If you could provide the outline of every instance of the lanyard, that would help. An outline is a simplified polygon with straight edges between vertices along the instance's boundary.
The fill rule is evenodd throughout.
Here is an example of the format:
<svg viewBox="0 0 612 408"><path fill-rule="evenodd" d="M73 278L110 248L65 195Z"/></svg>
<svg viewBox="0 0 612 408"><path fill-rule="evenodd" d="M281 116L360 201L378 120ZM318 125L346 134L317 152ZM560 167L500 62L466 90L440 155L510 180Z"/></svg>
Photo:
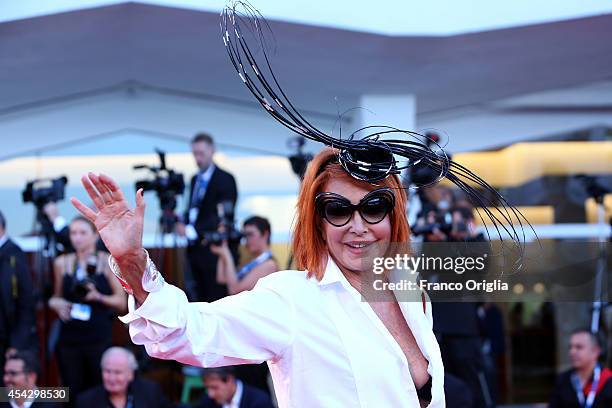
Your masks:
<svg viewBox="0 0 612 408"><path fill-rule="evenodd" d="M577 373L572 374L571 379L580 405L586 408L591 408L594 402L598 385L600 378L601 372L601 368L599 364L597 364L594 369L593 379L590 390L585 402L584 394L581 386L580 379Z"/></svg>
<svg viewBox="0 0 612 408"><path fill-rule="evenodd" d="M273 257L271 251L266 251L259 255L259 256L243 266L237 274L237 279L240 280L245 276L253 269L257 266L261 264L271 258Z"/></svg>

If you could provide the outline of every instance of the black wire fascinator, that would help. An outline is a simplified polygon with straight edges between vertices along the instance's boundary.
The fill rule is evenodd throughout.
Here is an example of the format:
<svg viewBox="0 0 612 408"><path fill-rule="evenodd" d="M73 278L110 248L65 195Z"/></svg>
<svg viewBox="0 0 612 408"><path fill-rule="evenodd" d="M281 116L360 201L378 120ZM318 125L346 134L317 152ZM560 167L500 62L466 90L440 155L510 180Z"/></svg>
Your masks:
<svg viewBox="0 0 612 408"><path fill-rule="evenodd" d="M260 13L247 2L231 1L221 13L221 34L230 60L239 76L251 93L269 114L285 127L306 138L334 148L339 151L338 161L353 178L374 184L393 174L398 175L412 166L426 167L437 177L416 187L422 187L434 184L445 178L464 192L475 205L482 222L489 218L501 239L504 231L519 247L524 241L524 235L520 236L513 223L518 223L522 232L523 222L528 223L522 214L510 205L499 192L467 168L449 158L437 142L418 133L387 126L368 126L358 129L346 138L331 136L313 126L296 108L281 87L272 69L268 53L269 48L265 32L271 35L271 29ZM488 207L498 207L492 210Z"/></svg>

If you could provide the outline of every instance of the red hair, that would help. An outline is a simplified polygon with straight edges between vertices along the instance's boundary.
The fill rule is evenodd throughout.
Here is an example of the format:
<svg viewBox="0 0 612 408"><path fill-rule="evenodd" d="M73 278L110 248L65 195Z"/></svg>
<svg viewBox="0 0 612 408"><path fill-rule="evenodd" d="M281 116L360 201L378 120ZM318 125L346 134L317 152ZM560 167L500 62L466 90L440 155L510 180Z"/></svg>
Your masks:
<svg viewBox="0 0 612 408"><path fill-rule="evenodd" d="M324 185L331 179L343 179L357 186L371 190L384 187L391 188L395 194L395 205L393 212L389 214L391 225L391 233L390 242L407 242L409 238L409 227L405 213L406 207L406 195L401 183L396 175L389 176L375 185L364 181L357 180L348 174L335 158L338 158L338 150L327 147L317 154L309 164L306 170L298 198L296 220L293 234L292 249L296 266L300 270L304 269L308 271L308 277L314 276L319 280L323 278L327 260L327 248L323 235L322 218L318 215L315 205L315 198L318 193L323 192Z"/></svg>

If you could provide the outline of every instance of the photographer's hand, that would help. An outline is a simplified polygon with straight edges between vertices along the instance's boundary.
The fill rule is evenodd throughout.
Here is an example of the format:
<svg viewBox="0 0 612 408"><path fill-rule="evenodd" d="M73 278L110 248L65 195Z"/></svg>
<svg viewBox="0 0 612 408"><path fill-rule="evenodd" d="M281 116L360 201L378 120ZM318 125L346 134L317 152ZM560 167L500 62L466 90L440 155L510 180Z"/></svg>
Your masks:
<svg viewBox="0 0 612 408"><path fill-rule="evenodd" d="M210 249L212 253L220 257L224 257L228 255L228 253L231 257L231 252L229 248L227 240L223 239L220 245L217 245L213 243L210 244Z"/></svg>
<svg viewBox="0 0 612 408"><path fill-rule="evenodd" d="M175 227L175 231L177 235L181 237L185 237L186 233L186 229L185 224L184 224L180 221L176 223Z"/></svg>
<svg viewBox="0 0 612 408"><path fill-rule="evenodd" d="M223 240L220 245L211 244L210 247L212 253L218 256L216 280L218 284L228 284L228 290L229 288L229 282L236 282L236 275L234 262L227 240Z"/></svg>
<svg viewBox="0 0 612 408"><path fill-rule="evenodd" d="M222 255L223 249L221 245L210 244L210 249L213 254L219 257L223 256Z"/></svg>
<svg viewBox="0 0 612 408"><path fill-rule="evenodd" d="M88 291L85 297L86 302L87 301L93 301L101 303L103 303L102 298L103 300L103 295L97 290L95 286L92 282L88 282L86 285Z"/></svg>
<svg viewBox="0 0 612 408"><path fill-rule="evenodd" d="M56 203L54 202L50 202L46 204L45 204L43 208L43 213L48 217L52 224L59 216L59 210Z"/></svg>
<svg viewBox="0 0 612 408"><path fill-rule="evenodd" d="M49 300L49 305L57 314L60 319L65 322L71 320L71 313L72 303L62 298L54 297Z"/></svg>
<svg viewBox="0 0 612 408"><path fill-rule="evenodd" d="M142 278L146 265L146 255L142 247L142 241L145 205L142 188L136 192L136 207L131 209L118 185L109 176L90 173L86 176L82 176L81 180L89 196L95 205L97 212L91 209L75 198L71 198L72 203L82 215L94 223L104 243L116 261L124 278L132 289L136 299L141 305L145 300L148 293L142 288Z"/></svg>

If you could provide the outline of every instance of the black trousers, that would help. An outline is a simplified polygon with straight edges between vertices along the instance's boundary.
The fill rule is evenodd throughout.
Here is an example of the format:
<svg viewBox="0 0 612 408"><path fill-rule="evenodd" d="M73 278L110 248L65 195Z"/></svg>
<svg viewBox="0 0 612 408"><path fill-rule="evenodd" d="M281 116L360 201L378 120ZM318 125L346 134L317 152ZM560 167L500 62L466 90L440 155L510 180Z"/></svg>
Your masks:
<svg viewBox="0 0 612 408"><path fill-rule="evenodd" d="M102 382L100 361L101 362L102 353L111 345L107 343L100 343L77 345L69 344L57 344L57 357L60 374L63 386L69 387L69 395L70 401L69 406L73 406L79 393Z"/></svg>
<svg viewBox="0 0 612 408"><path fill-rule="evenodd" d="M218 257L211 252L208 246L195 245L187 247L187 256L191 271L196 287L197 297L196 301L207 302L212 302L228 295L227 286L223 284L218 284L216 280L217 270L217 263Z"/></svg>

